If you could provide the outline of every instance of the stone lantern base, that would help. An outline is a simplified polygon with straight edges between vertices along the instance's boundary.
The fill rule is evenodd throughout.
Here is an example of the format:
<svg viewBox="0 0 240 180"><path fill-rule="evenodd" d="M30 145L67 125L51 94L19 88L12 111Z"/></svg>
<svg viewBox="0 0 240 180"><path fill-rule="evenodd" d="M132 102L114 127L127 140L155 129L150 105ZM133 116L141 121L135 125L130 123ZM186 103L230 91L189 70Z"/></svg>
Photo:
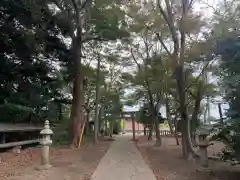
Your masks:
<svg viewBox="0 0 240 180"><path fill-rule="evenodd" d="M35 168L38 170L47 170L52 167L49 163L48 165L41 165Z"/></svg>

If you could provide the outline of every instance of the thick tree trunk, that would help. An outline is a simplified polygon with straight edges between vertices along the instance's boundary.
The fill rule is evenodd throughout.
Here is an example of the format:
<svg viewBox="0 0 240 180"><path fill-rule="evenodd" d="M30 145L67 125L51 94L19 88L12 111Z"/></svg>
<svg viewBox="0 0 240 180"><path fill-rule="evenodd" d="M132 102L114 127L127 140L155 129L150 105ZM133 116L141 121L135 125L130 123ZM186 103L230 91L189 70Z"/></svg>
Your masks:
<svg viewBox="0 0 240 180"><path fill-rule="evenodd" d="M152 140L153 132L153 124L150 128L149 126L148 140Z"/></svg>
<svg viewBox="0 0 240 180"><path fill-rule="evenodd" d="M100 132L102 127L102 107L101 105L99 110L98 117L98 123L99 121L98 126L98 132Z"/></svg>
<svg viewBox="0 0 240 180"><path fill-rule="evenodd" d="M180 125L181 123L182 142L182 147L183 157L187 159L194 156L193 153L191 143L190 131L189 122L187 111L186 99L185 84L185 77L184 72L183 65L177 65L175 69L176 80L177 84L178 96L179 94L180 110L181 120Z"/></svg>
<svg viewBox="0 0 240 180"><path fill-rule="evenodd" d="M182 143L183 157L187 159L190 159L199 157L198 153L197 155L193 148L191 136L190 129L190 121L188 120L181 120L181 125L182 139Z"/></svg>
<svg viewBox="0 0 240 180"><path fill-rule="evenodd" d="M56 103L58 104L59 113L58 116L58 120L61 121L62 119L62 106L60 102Z"/></svg>
<svg viewBox="0 0 240 180"><path fill-rule="evenodd" d="M187 121L185 120L181 120L180 123L181 128L182 140L182 149L183 157L187 159L189 158L190 154L189 146L188 141L188 132L187 123L186 125Z"/></svg>
<svg viewBox="0 0 240 180"><path fill-rule="evenodd" d="M136 139L136 135L135 126L135 122L134 115L132 115L132 132L134 134L132 134L134 142Z"/></svg>
<svg viewBox="0 0 240 180"><path fill-rule="evenodd" d="M179 145L178 131L178 126L177 119L175 116L174 123L174 128L175 126L174 134L177 146L178 145Z"/></svg>
<svg viewBox="0 0 240 180"><path fill-rule="evenodd" d="M98 139L99 125L99 112L100 114L99 107L98 108L100 101L99 87L100 89L100 57L98 57L97 71L96 84L96 96L95 111L95 115L94 130L94 142L97 143L98 143Z"/></svg>
<svg viewBox="0 0 240 180"><path fill-rule="evenodd" d="M196 95L195 104L193 112L191 119L190 125L191 129L190 131L191 133L191 141L193 145L193 146L197 146L196 137L196 130L199 124L198 116L200 108L200 106L202 98L202 84L200 83L199 82L197 91Z"/></svg>
<svg viewBox="0 0 240 180"><path fill-rule="evenodd" d="M154 104L153 97L151 92L149 88L148 90L148 93L150 102L149 103L151 111L152 123L152 124L155 128L156 138L156 144L154 145L159 146L161 146L162 142L160 134L159 126L158 115L158 104L157 105L155 108ZM160 102L156 102L158 103L159 103ZM152 131L151 132L152 134Z"/></svg>
<svg viewBox="0 0 240 180"><path fill-rule="evenodd" d="M90 113L88 110L86 117L85 131L85 134L88 135L89 133L89 123Z"/></svg>
<svg viewBox="0 0 240 180"><path fill-rule="evenodd" d="M154 145L158 146L161 146L162 144L162 140L160 135L159 124L158 117L156 116L154 117L155 121L154 119L155 123L155 127L156 137L156 144Z"/></svg>
<svg viewBox="0 0 240 180"><path fill-rule="evenodd" d="M70 119L69 131L70 145L72 147L78 147L78 145L79 135L83 126L84 122L83 106L84 102L83 87L83 80L81 72L81 38L82 37L73 39L72 48L73 57L74 63L74 72L73 89L72 96L73 96L71 112ZM82 32L78 32L79 36L77 37L81 36L81 33Z"/></svg>

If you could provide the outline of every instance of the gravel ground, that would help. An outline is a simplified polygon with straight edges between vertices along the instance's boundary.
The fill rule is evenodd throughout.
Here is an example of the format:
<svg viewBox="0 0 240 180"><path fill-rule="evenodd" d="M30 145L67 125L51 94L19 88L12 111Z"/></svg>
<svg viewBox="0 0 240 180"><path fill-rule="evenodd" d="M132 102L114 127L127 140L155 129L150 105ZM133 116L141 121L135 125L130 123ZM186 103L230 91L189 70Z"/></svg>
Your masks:
<svg viewBox="0 0 240 180"><path fill-rule="evenodd" d="M138 139L137 147L138 147L142 155L147 163L153 171L155 175L158 180L239 180L240 174L240 167L232 167L225 163L210 161L210 166L208 170L199 170L199 166L197 162L187 161L181 158L181 146L177 146L173 138L163 138L163 143L162 147L154 147L154 141L148 141L146 137L140 136ZM214 153L214 148L217 148L218 152L220 147L218 143L215 147L211 147L211 153Z"/></svg>
<svg viewBox="0 0 240 180"><path fill-rule="evenodd" d="M1 161L0 164L1 167L0 172L0 180L33 180L31 179L40 180L90 180L91 176L98 164L98 163L107 151L111 143L110 141L101 140L97 146L91 143L88 144L79 149L59 148L51 148L51 163L53 167L48 170L42 171L36 170L40 163L40 148L31 148L22 150L20 154L8 153L1 153L0 156Z"/></svg>
<svg viewBox="0 0 240 180"><path fill-rule="evenodd" d="M93 176L92 180L156 180L154 174L146 164L141 155L139 151L136 147L134 142L132 141L132 137L129 133L124 135L118 136L113 143L106 154L102 159L99 165L93 175Z"/></svg>

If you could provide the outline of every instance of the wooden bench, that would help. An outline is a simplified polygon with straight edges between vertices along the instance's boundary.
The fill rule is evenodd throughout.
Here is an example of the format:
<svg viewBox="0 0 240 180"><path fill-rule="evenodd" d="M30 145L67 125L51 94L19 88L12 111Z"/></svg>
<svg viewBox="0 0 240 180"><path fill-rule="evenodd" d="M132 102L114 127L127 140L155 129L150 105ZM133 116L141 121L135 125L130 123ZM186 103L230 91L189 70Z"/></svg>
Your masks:
<svg viewBox="0 0 240 180"><path fill-rule="evenodd" d="M40 139L35 139L37 140L29 140L14 142L10 142L2 144L0 144L0 149L3 148L8 148L12 147L25 145L30 144L39 143L40 141Z"/></svg>
<svg viewBox="0 0 240 180"><path fill-rule="evenodd" d="M0 133L2 134L2 138L0 140L0 149L6 148L10 148L13 147L26 145L30 144L39 143L40 141L39 137L34 137L34 140L32 137L28 138L25 138L28 140L22 140L11 142L7 142L6 139L6 134L10 136L11 136L12 133L22 133L35 132L37 133L41 131L43 127L30 125L28 124L0 124ZM10 141L9 139L8 141Z"/></svg>

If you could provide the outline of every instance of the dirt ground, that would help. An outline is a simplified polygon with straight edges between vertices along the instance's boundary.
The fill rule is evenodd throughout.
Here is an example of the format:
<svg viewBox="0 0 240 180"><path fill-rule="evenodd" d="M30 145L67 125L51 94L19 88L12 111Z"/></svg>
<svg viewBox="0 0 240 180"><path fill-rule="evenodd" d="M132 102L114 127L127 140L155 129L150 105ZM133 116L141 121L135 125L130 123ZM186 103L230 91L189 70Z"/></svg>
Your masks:
<svg viewBox="0 0 240 180"><path fill-rule="evenodd" d="M157 179L158 180L239 180L240 174L240 167L238 166L233 167L228 164L223 162L213 161L209 161L209 169L200 170L199 162L188 161L184 160L181 156L181 145L177 146L174 138L169 137L163 138L163 143L162 147L158 147L154 146L154 141L148 141L145 136L139 136L138 139L137 146L145 160L150 167L153 171ZM210 155L214 154L220 151L223 146L222 144L216 143L214 146L210 147L209 154Z"/></svg>
<svg viewBox="0 0 240 180"><path fill-rule="evenodd" d="M51 156L51 163L52 167L48 170L37 170L37 167L39 167L40 161L40 148L31 148L22 150L20 154L9 153L0 153L0 180L33 180L31 179L40 180L88 180L91 178L91 174L93 173L99 162L106 152L111 143L111 141L101 140L98 145L94 145L93 143L89 143L81 148L80 149L58 148L52 148L50 158Z"/></svg>

